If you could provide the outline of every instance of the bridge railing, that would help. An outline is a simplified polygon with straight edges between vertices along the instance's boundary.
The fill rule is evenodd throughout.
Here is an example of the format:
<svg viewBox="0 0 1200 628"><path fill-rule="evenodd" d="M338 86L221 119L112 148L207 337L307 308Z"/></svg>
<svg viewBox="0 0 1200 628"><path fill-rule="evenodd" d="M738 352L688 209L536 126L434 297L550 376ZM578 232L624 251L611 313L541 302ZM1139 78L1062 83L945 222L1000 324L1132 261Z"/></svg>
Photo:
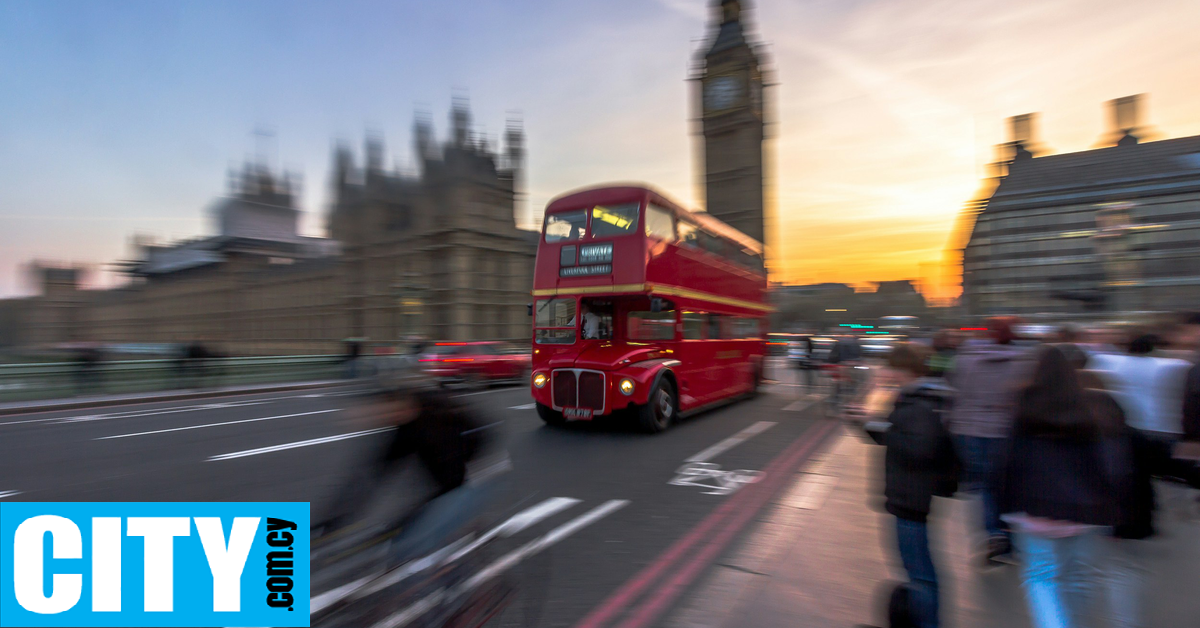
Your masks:
<svg viewBox="0 0 1200 628"><path fill-rule="evenodd" d="M339 377L344 366L343 357L327 355L297 355L287 356L234 357L187 360L168 358L103 361L89 365L81 362L59 362L0 364L0 402L13 402L83 396L144 393L171 390L205 389L263 384L327 380Z"/></svg>

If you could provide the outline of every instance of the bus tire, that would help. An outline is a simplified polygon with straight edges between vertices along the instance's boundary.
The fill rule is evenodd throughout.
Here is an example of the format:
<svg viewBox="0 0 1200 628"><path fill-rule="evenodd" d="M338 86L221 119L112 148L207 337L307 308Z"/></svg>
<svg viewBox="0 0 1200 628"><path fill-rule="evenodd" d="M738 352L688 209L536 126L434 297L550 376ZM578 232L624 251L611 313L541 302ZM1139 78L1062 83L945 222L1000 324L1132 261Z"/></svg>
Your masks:
<svg viewBox="0 0 1200 628"><path fill-rule="evenodd" d="M748 392L748 397L753 398L759 395L762 385L762 365L756 365L752 367L751 375L750 388Z"/></svg>
<svg viewBox="0 0 1200 628"><path fill-rule="evenodd" d="M560 426L565 425L566 420L561 412L556 411L551 408L540 403L536 403L536 407L538 415L547 425L554 426Z"/></svg>
<svg viewBox="0 0 1200 628"><path fill-rule="evenodd" d="M669 379L660 375L653 390L649 396L646 404L637 407L636 412L637 423L642 430L648 433L658 433L667 429L677 414L678 404L674 386Z"/></svg>

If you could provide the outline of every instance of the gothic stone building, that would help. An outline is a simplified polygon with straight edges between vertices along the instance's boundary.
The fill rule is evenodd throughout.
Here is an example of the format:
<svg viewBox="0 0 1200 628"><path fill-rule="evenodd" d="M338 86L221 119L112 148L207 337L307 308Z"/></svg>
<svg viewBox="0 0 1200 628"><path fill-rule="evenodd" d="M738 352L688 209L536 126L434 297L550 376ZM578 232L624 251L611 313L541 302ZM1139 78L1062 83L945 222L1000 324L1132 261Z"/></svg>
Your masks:
<svg viewBox="0 0 1200 628"><path fill-rule="evenodd" d="M112 290L83 290L76 270L47 268L41 272L42 295L7 302L0 308L1 342L45 347L68 342L139 343L175 343L199 340L229 354L285 354L338 352L347 337L374 343L392 343L415 335L434 340L529 339L527 312L536 236L516 229L514 212L523 155L522 133L514 126L507 131L505 154L492 153L482 138L472 135L467 108L459 102L452 113L452 137L442 145L434 142L430 124L418 122L416 140L421 173L412 177L384 169L382 141L368 140L365 163L360 169L346 147L334 153L334 200L329 216L330 239L299 236L294 182L253 163L231 179L230 194L212 207L216 235L163 245L139 242L133 261L123 262L129 285Z"/></svg>
<svg viewBox="0 0 1200 628"><path fill-rule="evenodd" d="M407 176L383 170L383 145L376 138L367 142L365 164L359 169L345 147L336 151L334 182L337 199L330 216L329 232L342 245L342 262L350 298L345 307L349 336L372 338L393 338L412 335L445 340L528 339L530 323L527 313L537 235L516 229L515 209L523 159L523 143L521 131L511 124L505 136L506 148L502 157L490 151L483 138L472 137L468 110L460 102L452 111L451 138L441 146L435 144L430 124L419 119L415 126L415 148L420 176Z"/></svg>
<svg viewBox="0 0 1200 628"><path fill-rule="evenodd" d="M700 85L698 100L703 140L706 208L709 213L765 245L764 189L766 185L764 159L765 120L764 109L764 75L759 47L746 37L744 2L740 0L721 0L716 3L717 19L715 34L698 60L695 79Z"/></svg>

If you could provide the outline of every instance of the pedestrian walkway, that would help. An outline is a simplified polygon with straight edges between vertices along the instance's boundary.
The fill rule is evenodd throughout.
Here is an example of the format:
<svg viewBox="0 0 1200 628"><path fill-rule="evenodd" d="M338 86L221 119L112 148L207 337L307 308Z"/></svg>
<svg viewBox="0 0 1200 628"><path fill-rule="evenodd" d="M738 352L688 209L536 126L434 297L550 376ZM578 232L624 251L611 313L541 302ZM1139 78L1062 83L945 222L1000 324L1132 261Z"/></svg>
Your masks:
<svg viewBox="0 0 1200 628"><path fill-rule="evenodd" d="M847 428L824 453L799 472L795 481L761 516L757 527L733 554L725 558L665 625L676 627L746 628L851 627L861 624L885 626L883 598L889 583L904 580L903 571L894 552L893 518L883 511L880 492L883 450ZM942 585L943 626L955 628L1027 628L1030 624L1016 566L983 569L976 550L983 539L977 530L977 502L969 497L937 501L931 518L931 542ZM1181 495L1183 488L1169 487L1167 511L1158 513L1159 536L1143 543L1152 575L1146 602L1151 627L1178 628L1200 625L1200 524L1193 495Z"/></svg>
<svg viewBox="0 0 1200 628"><path fill-rule="evenodd" d="M340 383L344 380L320 380L314 381L234 386L196 389L165 390L139 393L87 396L53 399L0 403L0 416L7 415L66 410L157 402L197 399L235 395L277 392L325 387Z"/></svg>

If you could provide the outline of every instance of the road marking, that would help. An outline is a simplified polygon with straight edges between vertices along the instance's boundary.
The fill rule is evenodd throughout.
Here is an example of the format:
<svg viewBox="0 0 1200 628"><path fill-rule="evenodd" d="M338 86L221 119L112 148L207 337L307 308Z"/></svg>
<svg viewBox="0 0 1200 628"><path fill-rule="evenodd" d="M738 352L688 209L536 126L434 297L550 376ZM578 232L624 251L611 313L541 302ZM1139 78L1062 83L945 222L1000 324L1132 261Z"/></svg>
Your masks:
<svg viewBox="0 0 1200 628"><path fill-rule="evenodd" d="M511 407L508 409L515 410L526 410L535 408L536 402L530 403Z"/></svg>
<svg viewBox="0 0 1200 628"><path fill-rule="evenodd" d="M21 491L15 490L9 490L7 491L0 491L0 499L17 495L21 494Z"/></svg>
<svg viewBox="0 0 1200 628"><path fill-rule="evenodd" d="M765 421L760 421L750 426L685 460L685 462L705 462L774 426L777 422Z"/></svg>
<svg viewBox="0 0 1200 628"><path fill-rule="evenodd" d="M498 559L472 576L450 593L440 590L373 625L372 628L401 628L437 606L449 595L457 597L467 593L515 566L523 560L539 553L591 524L628 505L629 500L610 500L603 504Z"/></svg>
<svg viewBox="0 0 1200 628"><path fill-rule="evenodd" d="M467 393L460 393L451 396L454 397L463 397L476 395L489 394L500 392L510 392L514 390L514 388L496 388L487 390L473 392Z"/></svg>
<svg viewBox="0 0 1200 628"><path fill-rule="evenodd" d="M559 512L579 503L579 499L560 497L553 497L516 514L470 543L446 557L438 556L438 562L451 563L460 559L498 536L509 537ZM359 597L368 595L398 583L420 570L411 567L407 569L397 569L386 577L375 580L376 574L370 575L311 598L310 603L310 614L315 614L331 605L351 596ZM426 564L422 568L430 566Z"/></svg>
<svg viewBox="0 0 1200 628"><path fill-rule="evenodd" d="M105 440L150 435L183 431L231 425L299 417L334 412L338 412L340 408L331 409L248 419L190 426L116 435L95 438L92 440Z"/></svg>
<svg viewBox="0 0 1200 628"><path fill-rule="evenodd" d="M728 495L740 489L743 485L757 482L762 479L762 472L742 469L726 471L720 469L719 465L713 463L699 462L685 464L676 471L676 476L667 484L679 486L692 486L709 489L701 494L716 495ZM706 480L713 482L706 484Z"/></svg>
<svg viewBox="0 0 1200 628"><path fill-rule="evenodd" d="M624 614L647 592L671 575L671 570L681 566L687 568L686 560L695 552L704 557L711 557L712 552L720 551L729 541L729 537L743 527L750 516L756 515L766 498L772 495L786 474L779 472L788 470L822 444L825 438L837 424L831 422L813 426L773 459L764 470L764 480L726 500L699 523L647 565L576 624L576 628L599 628L607 625L619 614ZM669 602L680 593L673 591L658 591Z"/></svg>
<svg viewBox="0 0 1200 628"><path fill-rule="evenodd" d="M396 428L390 427L384 427L338 435L295 442L212 456L206 461L219 461L245 457L281 451L323 444L385 432Z"/></svg>

